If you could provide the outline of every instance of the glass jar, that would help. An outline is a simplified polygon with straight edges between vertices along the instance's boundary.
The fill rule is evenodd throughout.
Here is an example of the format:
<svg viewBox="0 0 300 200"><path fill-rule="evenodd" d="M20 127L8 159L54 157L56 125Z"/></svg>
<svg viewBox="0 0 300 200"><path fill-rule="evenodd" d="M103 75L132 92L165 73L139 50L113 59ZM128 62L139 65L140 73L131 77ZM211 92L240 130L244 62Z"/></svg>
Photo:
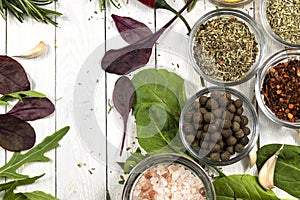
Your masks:
<svg viewBox="0 0 300 200"><path fill-rule="evenodd" d="M204 192L206 195L206 199L211 200L215 200L216 196L214 188L212 183L210 179L202 167L194 161L190 159L179 154L167 153L161 153L150 156L146 158L135 166L130 173L125 183L122 194L122 200L133 200L133 195L134 189L136 185L139 181L143 175L151 169L162 164L173 164L184 167L184 169L188 170L197 177L199 177L204 187Z"/></svg>

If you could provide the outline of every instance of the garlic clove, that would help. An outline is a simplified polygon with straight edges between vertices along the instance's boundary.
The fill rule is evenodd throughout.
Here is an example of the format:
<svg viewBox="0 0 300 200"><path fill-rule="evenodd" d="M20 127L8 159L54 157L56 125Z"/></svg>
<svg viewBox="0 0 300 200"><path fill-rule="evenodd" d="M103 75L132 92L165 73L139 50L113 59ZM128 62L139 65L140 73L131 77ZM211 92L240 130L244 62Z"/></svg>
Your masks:
<svg viewBox="0 0 300 200"><path fill-rule="evenodd" d="M14 56L15 57L25 58L32 59L30 58L35 58L43 54L46 49L46 45L47 46L42 40L37 46L26 52L20 55Z"/></svg>
<svg viewBox="0 0 300 200"><path fill-rule="evenodd" d="M273 188L274 188L274 176L275 168L278 156L280 152L284 146L283 144L280 149L272 156L266 161L259 172L258 176L258 180L260 184L264 189L269 190Z"/></svg>
<svg viewBox="0 0 300 200"><path fill-rule="evenodd" d="M256 149L252 149L248 155L250 163L249 166L250 164L250 168L252 168L255 164L257 160L257 153Z"/></svg>

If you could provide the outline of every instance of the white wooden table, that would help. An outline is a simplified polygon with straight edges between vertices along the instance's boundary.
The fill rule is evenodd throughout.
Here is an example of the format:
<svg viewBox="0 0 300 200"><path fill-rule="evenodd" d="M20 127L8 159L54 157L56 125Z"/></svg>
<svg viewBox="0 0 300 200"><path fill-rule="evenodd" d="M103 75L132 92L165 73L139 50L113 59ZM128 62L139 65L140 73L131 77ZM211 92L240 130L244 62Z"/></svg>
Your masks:
<svg viewBox="0 0 300 200"><path fill-rule="evenodd" d="M147 24L152 29L159 29L174 15L164 10L155 11L134 0L127 2L121 0L121 10L112 7L101 13L98 8L98 1L80 0L63 0L49 7L63 13L61 17L57 18L58 27L42 24L29 19L22 24L9 14L7 22L0 18L0 54L12 56L20 53L33 47L41 41L47 42L47 52L38 58L29 60L25 59L16 59L23 65L34 85L33 89L45 94L55 103L56 112L48 118L31 122L37 133L37 142L41 141L44 137L67 125L71 126L69 133L60 143L60 148L47 154L53 160L48 163L36 163L25 166L21 172L32 175L47 174L35 184L20 188L21 191L41 190L54 195L63 200L101 200L106 198L106 190L108 190L113 200L120 199L122 187L118 182L122 171L115 161L124 161L129 154L126 150L120 158L119 151L122 135L122 123L120 117L114 108L110 111L113 87L118 76L104 73L100 66L100 61L105 51L113 47L117 48L126 44L120 38L110 14L129 16ZM198 75L188 64L188 55L185 47L176 45L176 41L183 39L181 43L187 42L186 29L181 21L177 20L171 27L160 39L150 60L150 64L164 67L179 74L188 81L188 96L201 88ZM259 111L260 146L270 143L284 143L300 145L300 140L295 130L288 129L274 124ZM191 26L205 13L217 8L205 0L200 0L191 13L183 12ZM238 163L224 168L225 174L242 173L257 174L256 168L249 170L246 166L248 161L246 159ZM254 78L236 88L252 99L254 94ZM258 9L259 0L240 10L250 14L260 23ZM277 50L283 48L266 35L267 44L264 59ZM125 147L131 146L135 133L133 118L130 117L128 125L128 134ZM0 149L0 165L4 164L13 154ZM182 0L167 1L178 10L184 4ZM290 197L283 192L275 190L279 197ZM1 114L8 108L1 108Z"/></svg>

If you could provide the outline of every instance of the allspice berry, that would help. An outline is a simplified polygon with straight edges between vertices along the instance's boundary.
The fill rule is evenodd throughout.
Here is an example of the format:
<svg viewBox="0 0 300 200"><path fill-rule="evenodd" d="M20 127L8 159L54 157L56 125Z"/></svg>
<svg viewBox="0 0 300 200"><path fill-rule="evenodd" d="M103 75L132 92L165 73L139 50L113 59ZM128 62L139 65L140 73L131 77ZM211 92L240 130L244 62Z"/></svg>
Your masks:
<svg viewBox="0 0 300 200"><path fill-rule="evenodd" d="M232 156L235 152L234 151L234 147L232 146L227 146L226 149L226 151L230 153Z"/></svg>
<svg viewBox="0 0 300 200"><path fill-rule="evenodd" d="M200 104L203 106L205 105L208 99L209 98L205 96L201 96L199 99Z"/></svg>
<svg viewBox="0 0 300 200"><path fill-rule="evenodd" d="M187 122L191 122L191 120L193 116L193 112L188 112L186 113L185 113L184 117L184 121Z"/></svg>
<svg viewBox="0 0 300 200"><path fill-rule="evenodd" d="M244 115L241 116L241 121L240 125L242 126L246 126L248 123L248 118Z"/></svg>
<svg viewBox="0 0 300 200"><path fill-rule="evenodd" d="M228 146L232 146L236 144L237 140L234 136L230 136L226 141L226 143Z"/></svg>
<svg viewBox="0 0 300 200"><path fill-rule="evenodd" d="M239 123L235 121L232 123L232 131L236 132L237 131L240 129L240 123Z"/></svg>
<svg viewBox="0 0 300 200"><path fill-rule="evenodd" d="M192 119L194 123L201 123L203 119L202 114L199 112L194 112Z"/></svg>
<svg viewBox="0 0 300 200"><path fill-rule="evenodd" d="M223 129L229 129L232 125L231 121L226 119L224 120Z"/></svg>
<svg viewBox="0 0 300 200"><path fill-rule="evenodd" d="M192 143L195 139L195 135L191 134L187 134L189 135L186 135L186 140L189 144Z"/></svg>
<svg viewBox="0 0 300 200"><path fill-rule="evenodd" d="M244 133L242 129L239 129L236 133L235 131L235 135L237 139L239 139L243 137L244 137Z"/></svg>
<svg viewBox="0 0 300 200"><path fill-rule="evenodd" d="M210 160L214 162L218 162L220 159L220 153L216 152L211 152L210 155Z"/></svg>
<svg viewBox="0 0 300 200"><path fill-rule="evenodd" d="M249 135L251 131L250 132L250 128L246 127L243 127L243 131L245 135Z"/></svg>
<svg viewBox="0 0 300 200"><path fill-rule="evenodd" d="M224 161L228 161L230 158L230 153L228 151L224 151L221 155L221 160Z"/></svg>
<svg viewBox="0 0 300 200"><path fill-rule="evenodd" d="M236 115L242 115L244 111L243 107L239 107L241 108L238 108L235 112Z"/></svg>
<svg viewBox="0 0 300 200"><path fill-rule="evenodd" d="M186 134L192 134L194 132L194 128L192 124L188 123L185 123L183 126L183 132Z"/></svg>
<svg viewBox="0 0 300 200"><path fill-rule="evenodd" d="M244 146L246 146L249 142L249 138L246 136L242 137L239 141L239 143L243 145Z"/></svg>
<svg viewBox="0 0 300 200"><path fill-rule="evenodd" d="M211 112L206 112L203 116L203 118L204 122L209 123L213 123L215 120L215 118Z"/></svg>
<svg viewBox="0 0 300 200"><path fill-rule="evenodd" d="M221 133L223 138L228 138L232 135L232 131L229 127L229 129L223 129Z"/></svg>
<svg viewBox="0 0 300 200"><path fill-rule="evenodd" d="M221 107L226 107L227 106L229 101L227 97L224 95L223 95L219 98L218 102L219 101L220 108Z"/></svg>
<svg viewBox="0 0 300 200"><path fill-rule="evenodd" d="M234 102L234 105L237 107L235 108L239 108L242 107L243 103L244 102L240 99L236 99Z"/></svg>
<svg viewBox="0 0 300 200"><path fill-rule="evenodd" d="M236 109L235 105L234 104L230 104L227 106L227 110L231 112L231 113L235 113Z"/></svg>
<svg viewBox="0 0 300 200"><path fill-rule="evenodd" d="M238 143L239 144L236 144L234 148L235 152L239 153L243 151L244 150L244 146L242 144Z"/></svg>

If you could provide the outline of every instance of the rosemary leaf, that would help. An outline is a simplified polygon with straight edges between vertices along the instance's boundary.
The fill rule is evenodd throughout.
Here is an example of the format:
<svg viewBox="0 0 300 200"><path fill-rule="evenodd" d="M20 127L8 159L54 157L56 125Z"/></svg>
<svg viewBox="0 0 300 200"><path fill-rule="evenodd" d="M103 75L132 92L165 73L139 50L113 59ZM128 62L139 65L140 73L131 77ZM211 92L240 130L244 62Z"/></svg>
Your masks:
<svg viewBox="0 0 300 200"><path fill-rule="evenodd" d="M6 19L5 9L9 13L10 13L15 17L21 22L23 22L25 17L28 17L33 19L39 22L42 22L47 24L49 23L54 25L57 26L57 23L53 20L54 17L62 15L62 14L53 10L51 10L41 7L47 5L48 5L55 2L57 0L5 0L7 1L0 0L0 14L3 18L5 21Z"/></svg>

